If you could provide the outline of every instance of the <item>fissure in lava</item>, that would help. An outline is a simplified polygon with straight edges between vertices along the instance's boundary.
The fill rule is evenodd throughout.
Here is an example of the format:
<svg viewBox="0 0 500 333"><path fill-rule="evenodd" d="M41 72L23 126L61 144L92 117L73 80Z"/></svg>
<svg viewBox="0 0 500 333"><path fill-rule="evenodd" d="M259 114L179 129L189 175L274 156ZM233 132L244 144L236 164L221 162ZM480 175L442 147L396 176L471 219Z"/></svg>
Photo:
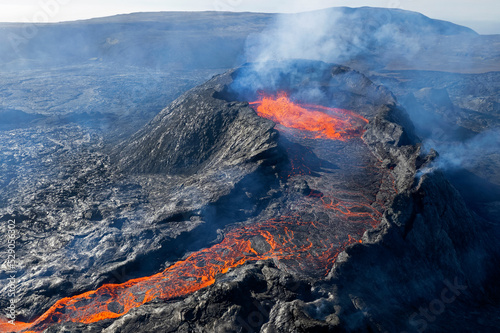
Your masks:
<svg viewBox="0 0 500 333"><path fill-rule="evenodd" d="M193 253L183 260L177 262L158 274L132 280L122 284L106 284L96 290L72 297L64 298L57 302L33 323L18 323L14 326L5 322L0 324L0 331L6 332L13 331L40 332L54 324L62 322L90 323L122 316L132 309L157 298L166 300L184 296L211 285L216 281L217 276L250 261L273 259L285 269L291 269L298 272L313 272L320 277L326 275L332 267L339 253L349 245L358 242L366 229L377 226L380 221L384 204L372 190L352 190L339 180L339 174L331 172L310 180L316 188L287 207L287 215L252 224L234 226L226 229L223 241L213 246ZM368 120L351 111L292 102L283 92L274 96L266 96L250 104L260 116L273 120L278 124L278 129L293 139L314 141L321 140L326 141L327 150L341 162L348 157L345 150L364 148L363 154L369 151L360 138ZM380 182L386 182L389 178L379 166L373 164L374 158L370 157L369 165L349 165L345 169L378 175ZM292 167L288 178L307 177L307 167L295 168L303 158L289 153ZM265 241L266 247L254 246L256 240ZM314 214L315 207L329 214ZM363 183L356 188L363 188ZM351 144L346 142L357 140Z"/></svg>

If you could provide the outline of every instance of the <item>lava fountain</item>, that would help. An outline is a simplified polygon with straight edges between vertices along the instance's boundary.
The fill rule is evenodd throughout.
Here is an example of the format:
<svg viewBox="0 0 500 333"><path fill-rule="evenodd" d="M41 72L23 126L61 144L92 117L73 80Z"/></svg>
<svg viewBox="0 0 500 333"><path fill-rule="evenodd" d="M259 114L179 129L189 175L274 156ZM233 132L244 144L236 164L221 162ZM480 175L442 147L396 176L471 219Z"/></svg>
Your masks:
<svg viewBox="0 0 500 333"><path fill-rule="evenodd" d="M134 308L158 298L165 300L182 297L213 284L218 276L227 272L231 269L252 261L272 259L286 267L291 267L296 271L313 271L320 276L326 275L332 267L339 253L349 245L360 241L363 232L369 228L377 226L381 219L383 204L360 193L350 192L339 186L332 186L332 176L325 176L321 190L314 190L294 204L296 208L289 208L287 216L265 220L249 225L240 225L226 228L223 240L214 246L195 252L155 275L131 280L122 284L106 284L95 290L59 300L33 323L19 323L15 326L0 321L0 331L5 332L15 331L40 332L55 324L63 322L77 322L87 324L122 316ZM283 92L274 97L267 96L258 101L250 103L261 117L271 119L279 125L278 129L301 139L323 139L346 142L354 138L360 138L368 120L351 111L314 105L293 103ZM313 207L329 212L330 217L319 220L313 215L302 215ZM255 246L255 240L264 241L265 246ZM338 158L346 158L341 153ZM289 156L292 160L298 156ZM289 178L296 176L292 173Z"/></svg>

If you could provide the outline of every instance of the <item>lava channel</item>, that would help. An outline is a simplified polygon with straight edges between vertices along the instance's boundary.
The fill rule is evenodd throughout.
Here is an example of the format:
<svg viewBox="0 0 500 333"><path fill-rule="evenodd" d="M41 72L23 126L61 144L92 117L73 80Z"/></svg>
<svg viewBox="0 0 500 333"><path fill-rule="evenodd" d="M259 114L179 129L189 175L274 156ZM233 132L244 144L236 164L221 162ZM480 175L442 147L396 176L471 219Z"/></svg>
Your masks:
<svg viewBox="0 0 500 333"><path fill-rule="evenodd" d="M305 237L299 239L295 237L294 229L310 230L315 228L319 232L325 227L314 221L302 221L296 216L287 216L247 226L236 227L227 231L222 242L209 248L203 249L192 254L184 260L177 262L160 273L147 277L135 279L122 284L106 284L95 290L71 297L61 299L39 318L31 324L18 322L16 327L4 322L0 324L0 331L5 332L27 330L24 332L40 332L57 323L66 322L76 322L86 324L122 316L132 309L157 298L166 300L185 296L213 284L218 275L227 273L230 269L251 261L271 259L299 261L326 274L343 248L359 240L350 236L345 241L333 243L336 240L322 240L316 244ZM265 247L252 245L259 240L265 240Z"/></svg>

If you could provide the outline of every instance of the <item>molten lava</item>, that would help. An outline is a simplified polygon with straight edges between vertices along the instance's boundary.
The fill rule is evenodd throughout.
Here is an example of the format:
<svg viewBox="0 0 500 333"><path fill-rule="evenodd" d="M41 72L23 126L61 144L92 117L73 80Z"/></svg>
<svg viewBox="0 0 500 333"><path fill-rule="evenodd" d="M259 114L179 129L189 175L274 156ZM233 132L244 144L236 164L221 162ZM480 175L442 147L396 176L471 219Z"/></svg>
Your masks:
<svg viewBox="0 0 500 333"><path fill-rule="evenodd" d="M30 328L30 332L41 332L56 323L68 322L92 323L102 320L120 317L132 309L157 298L166 300L187 295L214 283L217 276L226 273L230 269L251 261L270 259L299 261L305 268L321 271L323 276L327 273L339 253L348 245L359 241L349 235L348 239L341 242L324 238L315 243L306 238L296 239L295 233L310 233L313 228L318 232L327 228L326 226L314 221L302 221L296 216L290 216L229 230L221 243L194 253L185 259L174 264L156 275L132 280L122 284L106 284L96 290L72 297L64 298L55 303L51 308L32 324L17 323L17 327L0 324L2 331L20 330ZM255 237L262 237L270 247L260 252L251 246Z"/></svg>
<svg viewBox="0 0 500 333"><path fill-rule="evenodd" d="M304 131L306 137L317 139L322 139L345 140L361 136L363 132L363 128L368 122L368 120L357 114L347 110L326 107L322 106L293 103L284 92L280 92L276 98L265 96L259 101L251 102L259 116L269 119L286 128Z"/></svg>
<svg viewBox="0 0 500 333"><path fill-rule="evenodd" d="M330 271L339 253L349 245L359 241L365 229L379 225L383 203L371 198L360 192L350 192L339 187L332 188L327 180L321 192L315 189L288 208L289 215L249 225L235 226L225 231L224 238L220 243L193 253L183 260L179 261L155 275L131 280L122 284L106 284L95 290L71 297L61 299L33 323L18 323L14 326L0 321L0 332L19 331L40 332L57 323L66 322L90 323L122 316L132 309L157 298L166 300L185 296L213 284L218 276L247 262L260 260L273 259L283 268L301 272L311 272L322 277ZM284 93L275 98L267 97L252 103L260 116L271 119L283 127L295 130L291 134L310 139L328 139L344 141L361 136L368 120L350 111L296 103L292 103ZM288 177L305 176L308 167L297 166L306 156L290 156L292 172ZM316 218L315 207L321 212L328 211L321 219Z"/></svg>

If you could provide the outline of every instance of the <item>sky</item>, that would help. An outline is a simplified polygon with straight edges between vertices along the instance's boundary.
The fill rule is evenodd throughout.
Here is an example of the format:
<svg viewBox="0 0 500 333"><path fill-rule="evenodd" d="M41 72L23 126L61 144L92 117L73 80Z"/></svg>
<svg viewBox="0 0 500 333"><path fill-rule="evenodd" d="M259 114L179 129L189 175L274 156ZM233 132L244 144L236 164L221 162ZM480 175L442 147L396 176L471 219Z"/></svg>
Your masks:
<svg viewBox="0 0 500 333"><path fill-rule="evenodd" d="M268 0L13 0L0 0L0 22L57 22L108 16L125 13L157 11L196 11L213 10L236 11L271 12L291 13L339 6L359 7L364 6L398 8L420 12L432 18L441 19L468 26L480 33L485 34L500 33L500 0L338 0Z"/></svg>

